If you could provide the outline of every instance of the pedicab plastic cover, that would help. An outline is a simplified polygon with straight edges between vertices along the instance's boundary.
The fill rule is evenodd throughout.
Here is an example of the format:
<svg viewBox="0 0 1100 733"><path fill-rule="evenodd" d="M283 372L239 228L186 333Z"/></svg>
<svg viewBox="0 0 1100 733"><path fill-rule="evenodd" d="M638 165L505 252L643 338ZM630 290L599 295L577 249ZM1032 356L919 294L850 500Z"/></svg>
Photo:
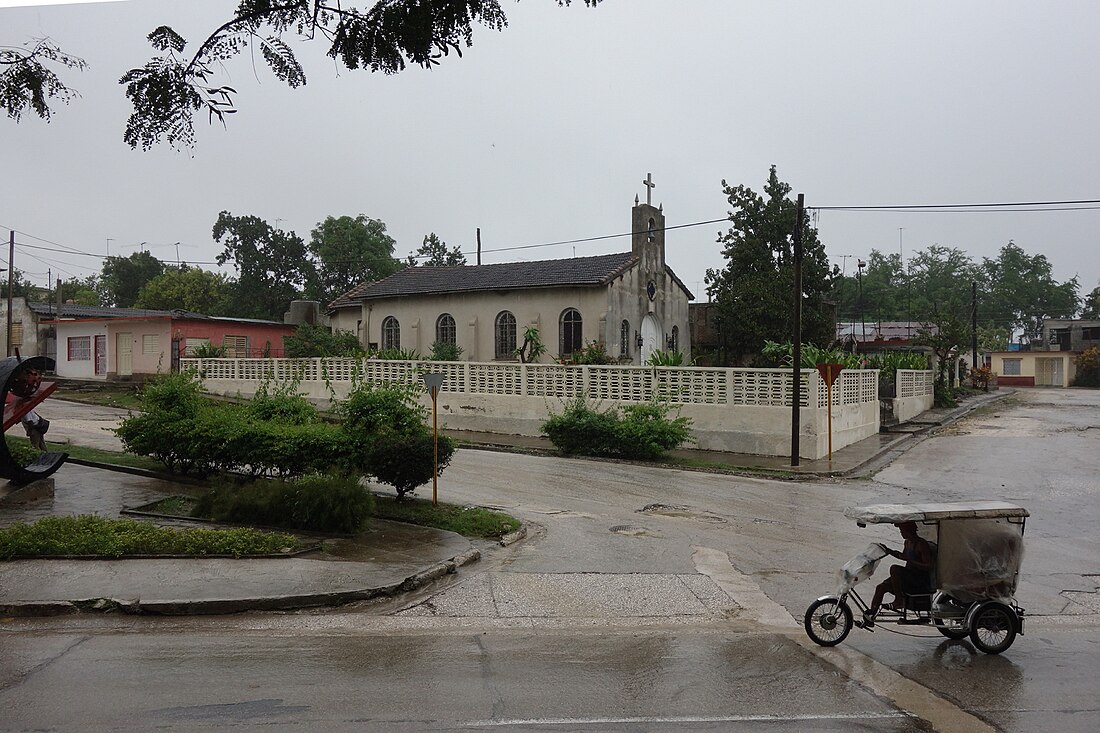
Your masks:
<svg viewBox="0 0 1100 733"><path fill-rule="evenodd" d="M1022 525L1002 519L971 519L943 520L939 521L938 574L938 585L941 590L962 602L974 602L987 599L1006 601L1011 600L1017 588L1018 576L1023 556Z"/></svg>
<svg viewBox="0 0 1100 733"><path fill-rule="evenodd" d="M888 555L885 546L879 543L873 543L843 565L838 572L838 596L848 592L856 585L871 577L875 572L879 562Z"/></svg>

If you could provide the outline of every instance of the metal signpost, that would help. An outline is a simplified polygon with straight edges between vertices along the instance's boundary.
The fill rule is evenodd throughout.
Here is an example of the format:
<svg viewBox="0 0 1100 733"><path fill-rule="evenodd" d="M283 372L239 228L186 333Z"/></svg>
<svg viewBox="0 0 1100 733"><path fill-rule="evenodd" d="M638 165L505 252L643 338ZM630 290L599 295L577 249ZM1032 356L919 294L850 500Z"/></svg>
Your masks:
<svg viewBox="0 0 1100 733"><path fill-rule="evenodd" d="M437 493L438 461L438 440L437 417L437 397L444 380L444 375L440 373L425 373L421 375L425 387L431 396L432 404L433 459L433 497L432 502L434 507L438 504Z"/></svg>
<svg viewBox="0 0 1100 733"><path fill-rule="evenodd" d="M817 368L821 376L825 381L827 386L827 410L828 432L828 456L830 463L832 458L832 386L835 380L842 370L844 368L842 364L830 363L832 364L816 364Z"/></svg>

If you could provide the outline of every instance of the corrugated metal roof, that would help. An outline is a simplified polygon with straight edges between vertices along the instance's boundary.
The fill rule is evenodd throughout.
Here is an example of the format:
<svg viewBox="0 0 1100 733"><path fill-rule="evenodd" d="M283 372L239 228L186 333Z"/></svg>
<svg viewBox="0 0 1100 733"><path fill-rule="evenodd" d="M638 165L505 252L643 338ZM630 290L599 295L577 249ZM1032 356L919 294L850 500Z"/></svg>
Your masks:
<svg viewBox="0 0 1100 733"><path fill-rule="evenodd" d="M354 304L364 299L509 289L522 289L569 286L595 286L605 284L628 268L636 259L631 252L556 260L441 267L424 266L408 267L384 279L359 285L338 298L329 305L329 310Z"/></svg>
<svg viewBox="0 0 1100 733"><path fill-rule="evenodd" d="M285 325L280 321L273 321L258 319L223 316L212 316L180 309L174 310L163 310L101 307L65 303L60 306L60 319L125 319L148 318L170 318L186 320L208 320L269 325ZM52 319L58 315L58 305L51 303L29 303L28 306L37 316Z"/></svg>

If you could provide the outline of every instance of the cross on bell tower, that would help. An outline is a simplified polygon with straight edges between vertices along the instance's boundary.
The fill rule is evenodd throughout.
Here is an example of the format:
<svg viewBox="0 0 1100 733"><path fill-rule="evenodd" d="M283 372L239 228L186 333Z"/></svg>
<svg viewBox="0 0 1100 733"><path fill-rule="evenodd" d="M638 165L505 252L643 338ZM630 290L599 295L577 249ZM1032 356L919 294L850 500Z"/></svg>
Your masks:
<svg viewBox="0 0 1100 733"><path fill-rule="evenodd" d="M652 180L651 173L647 173L647 178L642 182L647 188L647 205L652 205L651 197L652 191L656 184Z"/></svg>

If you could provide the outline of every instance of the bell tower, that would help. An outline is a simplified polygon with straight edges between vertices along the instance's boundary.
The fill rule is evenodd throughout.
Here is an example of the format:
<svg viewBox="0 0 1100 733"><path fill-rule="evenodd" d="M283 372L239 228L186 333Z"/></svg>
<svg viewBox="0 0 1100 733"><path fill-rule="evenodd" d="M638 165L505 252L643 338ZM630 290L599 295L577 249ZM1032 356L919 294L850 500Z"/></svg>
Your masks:
<svg viewBox="0 0 1100 733"><path fill-rule="evenodd" d="M644 204L640 203L637 196L632 211L632 253L639 258L642 272L650 279L663 274L665 267L665 220L662 207L653 207L652 202L652 191L656 184L652 180L651 174L647 173L647 178L642 182L646 187L647 199Z"/></svg>

